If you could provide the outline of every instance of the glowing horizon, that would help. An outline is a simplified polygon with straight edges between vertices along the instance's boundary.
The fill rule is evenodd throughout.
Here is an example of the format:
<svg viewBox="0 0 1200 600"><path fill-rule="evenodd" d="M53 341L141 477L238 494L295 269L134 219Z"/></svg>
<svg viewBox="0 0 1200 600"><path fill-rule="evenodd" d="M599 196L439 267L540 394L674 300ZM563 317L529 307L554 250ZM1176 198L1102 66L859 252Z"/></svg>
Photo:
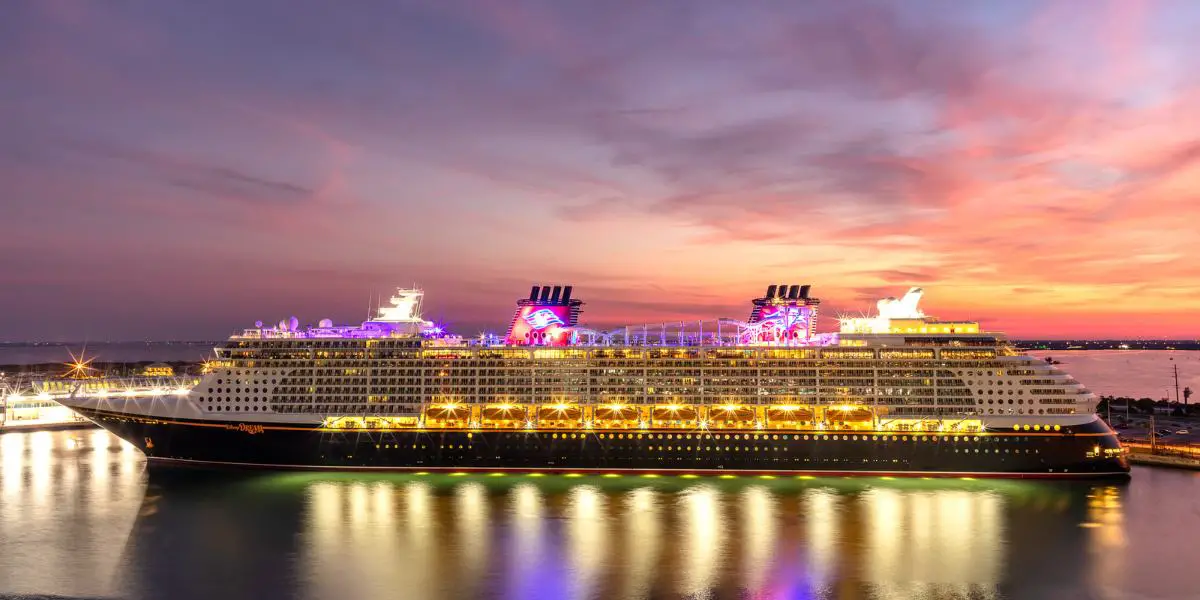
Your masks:
<svg viewBox="0 0 1200 600"><path fill-rule="evenodd" d="M946 320L971 320L1015 338L1200 338L1200 204L1192 191L1200 181L1199 77L1191 47L1200 7L1187 2L1105 2L1081 11L1070 2L967 3L835 1L757 6L711 1L614 7L607 3L400 3L347 10L320 3L155 3L152 7L47 1L14 2L0 26L7 89L0 97L0 179L6 198L0 229L0 337L10 340L221 339L260 320L360 322L399 286L422 285L425 317L464 335L503 331L529 284L570 283L584 304L581 325L598 326L748 316L750 299L777 280L809 283L822 302L819 330L832 331L838 315L872 313L878 299L923 286L925 313Z"/></svg>

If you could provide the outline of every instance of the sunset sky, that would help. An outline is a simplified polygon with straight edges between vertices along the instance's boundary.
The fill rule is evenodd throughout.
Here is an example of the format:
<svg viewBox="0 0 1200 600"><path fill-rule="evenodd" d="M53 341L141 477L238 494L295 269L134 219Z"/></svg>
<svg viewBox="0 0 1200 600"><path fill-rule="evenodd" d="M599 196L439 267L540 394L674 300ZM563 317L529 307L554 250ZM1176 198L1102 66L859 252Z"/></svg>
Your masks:
<svg viewBox="0 0 1200 600"><path fill-rule="evenodd" d="M1200 3L1188 1L814 1L743 2L690 0L338 2L326 0L139 1L7 0L0 19L0 340L219 339L257 319L362 321L372 297L413 282L426 288L426 314L466 334L503 327L531 283L572 283L593 326L749 314L749 301L772 283L811 283L829 313L871 310L875 299L923 285L926 312L945 318L975 318L1017 337L1200 337Z"/></svg>

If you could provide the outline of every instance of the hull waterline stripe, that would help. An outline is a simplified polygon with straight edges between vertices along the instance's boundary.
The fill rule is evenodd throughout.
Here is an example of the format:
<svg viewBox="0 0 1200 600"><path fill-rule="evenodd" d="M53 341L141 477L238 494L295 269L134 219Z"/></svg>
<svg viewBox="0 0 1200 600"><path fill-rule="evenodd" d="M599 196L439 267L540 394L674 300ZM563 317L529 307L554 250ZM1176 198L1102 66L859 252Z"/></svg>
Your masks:
<svg viewBox="0 0 1200 600"><path fill-rule="evenodd" d="M851 477L878 476L948 478L957 477L998 478L1043 478L1066 479L1115 477L1129 477L1129 472L1063 473L1053 473L938 471L840 471L806 470L664 469L622 469L553 467L539 468L469 467L408 466L403 467L293 465L283 464L249 463L157 457L148 457L149 463L191 465L202 466L207 465L238 468L339 472L357 471L364 472L389 472L490 473L495 472L518 473L548 473L629 474L633 475L656 474L670 476L690 474L705 475L755 475L831 477L836 476Z"/></svg>

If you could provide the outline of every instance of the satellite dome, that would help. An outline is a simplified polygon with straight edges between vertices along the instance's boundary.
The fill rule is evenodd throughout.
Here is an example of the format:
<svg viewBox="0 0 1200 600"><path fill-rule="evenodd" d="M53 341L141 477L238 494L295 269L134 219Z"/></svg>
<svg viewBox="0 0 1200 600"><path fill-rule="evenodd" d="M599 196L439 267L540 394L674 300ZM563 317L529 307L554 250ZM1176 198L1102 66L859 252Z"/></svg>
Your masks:
<svg viewBox="0 0 1200 600"><path fill-rule="evenodd" d="M329 328L333 326L333 321L328 318L324 318L319 321L319 327L324 328Z"/></svg>
<svg viewBox="0 0 1200 600"><path fill-rule="evenodd" d="M294 331L298 330L299 321L297 317L291 316L289 320L289 330Z"/></svg>
<svg viewBox="0 0 1200 600"><path fill-rule="evenodd" d="M258 319L255 323L255 327L258 328L262 328L263 326L263 321L259 320Z"/></svg>

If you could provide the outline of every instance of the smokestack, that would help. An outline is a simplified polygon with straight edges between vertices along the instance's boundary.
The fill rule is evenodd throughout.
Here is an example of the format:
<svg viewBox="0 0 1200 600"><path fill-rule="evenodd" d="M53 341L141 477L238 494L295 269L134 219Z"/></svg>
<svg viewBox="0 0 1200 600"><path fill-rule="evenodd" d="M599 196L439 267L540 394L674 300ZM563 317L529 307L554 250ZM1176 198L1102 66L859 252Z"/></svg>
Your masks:
<svg viewBox="0 0 1200 600"><path fill-rule="evenodd" d="M540 301L544 302L548 301L551 290L551 286L542 286L540 296Z"/></svg>
<svg viewBox="0 0 1200 600"><path fill-rule="evenodd" d="M560 285L553 286L553 291L551 297L551 302L558 304L562 290L562 286Z"/></svg>
<svg viewBox="0 0 1200 600"><path fill-rule="evenodd" d="M540 290L540 286L535 285L531 287L531 291L529 297L529 301L536 301L538 297L538 294Z"/></svg>
<svg viewBox="0 0 1200 600"><path fill-rule="evenodd" d="M797 283L797 285L791 285L788 294L788 299L797 299L799 294L800 287Z"/></svg>
<svg viewBox="0 0 1200 600"><path fill-rule="evenodd" d="M775 295L777 289L777 285L773 284L768 286L765 296L767 298L773 298Z"/></svg>
<svg viewBox="0 0 1200 600"><path fill-rule="evenodd" d="M811 285L803 285L800 289L800 298L805 299L809 299L809 295L811 287Z"/></svg>
<svg viewBox="0 0 1200 600"><path fill-rule="evenodd" d="M563 304L569 304L572 294L573 286L567 284L563 290L562 300Z"/></svg>

